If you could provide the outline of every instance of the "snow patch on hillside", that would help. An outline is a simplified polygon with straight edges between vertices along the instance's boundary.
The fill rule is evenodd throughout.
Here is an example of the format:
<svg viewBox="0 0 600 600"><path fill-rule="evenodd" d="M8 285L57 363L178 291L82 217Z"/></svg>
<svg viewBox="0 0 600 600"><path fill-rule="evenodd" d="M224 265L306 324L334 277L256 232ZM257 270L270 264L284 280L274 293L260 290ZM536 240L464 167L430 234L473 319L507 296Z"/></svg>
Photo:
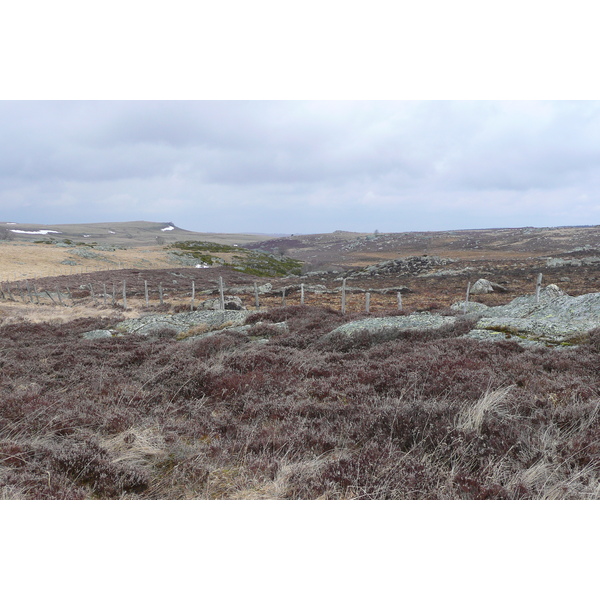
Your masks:
<svg viewBox="0 0 600 600"><path fill-rule="evenodd" d="M10 231L14 233L24 234L39 235L46 235L49 233L53 233L57 234L62 232L51 230L43 230L33 231L15 230L11 229Z"/></svg>

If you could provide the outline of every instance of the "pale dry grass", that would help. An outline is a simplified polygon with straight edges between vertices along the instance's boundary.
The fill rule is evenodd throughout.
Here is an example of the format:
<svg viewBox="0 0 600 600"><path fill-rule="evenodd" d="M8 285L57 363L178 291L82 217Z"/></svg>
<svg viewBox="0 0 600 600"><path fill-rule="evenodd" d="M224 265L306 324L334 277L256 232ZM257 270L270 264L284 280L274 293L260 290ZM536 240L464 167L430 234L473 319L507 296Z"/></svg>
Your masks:
<svg viewBox="0 0 600 600"><path fill-rule="evenodd" d="M39 244L15 241L0 243L0 281L14 281L27 279L120 269L161 269L173 267L174 264L167 254L166 246L153 246L138 248L117 249L111 252L97 251L98 259L85 258L71 254L69 248L46 244ZM70 265L60 264L66 260L76 261L77 265ZM93 248L82 247L93 252Z"/></svg>
<svg viewBox="0 0 600 600"><path fill-rule="evenodd" d="M487 414L494 413L500 415L505 418L509 416L507 412L503 407L506 403L510 392L514 386L508 386L494 390L487 390L475 404L466 406L458 413L456 421L456 428L460 431L474 431L479 432Z"/></svg>
<svg viewBox="0 0 600 600"><path fill-rule="evenodd" d="M100 445L111 454L113 463L127 463L128 465L144 467L149 465L158 458L163 457L167 454L167 445L163 437L156 428L137 428L133 427L116 435L101 440Z"/></svg>
<svg viewBox="0 0 600 600"><path fill-rule="evenodd" d="M81 318L104 318L116 320L122 320L126 318L138 318L142 313L133 306L129 309L129 301L127 312L116 308L81 304L72 306L38 305L5 302L0 305L0 323L7 325L23 322L59 324L66 323Z"/></svg>

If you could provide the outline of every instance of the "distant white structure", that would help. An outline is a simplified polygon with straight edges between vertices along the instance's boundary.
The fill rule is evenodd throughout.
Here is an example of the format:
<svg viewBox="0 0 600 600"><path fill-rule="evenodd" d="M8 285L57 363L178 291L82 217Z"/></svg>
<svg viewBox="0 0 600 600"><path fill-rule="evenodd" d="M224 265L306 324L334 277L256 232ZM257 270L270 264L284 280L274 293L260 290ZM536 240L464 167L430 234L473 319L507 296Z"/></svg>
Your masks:
<svg viewBox="0 0 600 600"><path fill-rule="evenodd" d="M170 231L174 229L174 227L172 226L168 226L166 227L161 229L161 231Z"/></svg>

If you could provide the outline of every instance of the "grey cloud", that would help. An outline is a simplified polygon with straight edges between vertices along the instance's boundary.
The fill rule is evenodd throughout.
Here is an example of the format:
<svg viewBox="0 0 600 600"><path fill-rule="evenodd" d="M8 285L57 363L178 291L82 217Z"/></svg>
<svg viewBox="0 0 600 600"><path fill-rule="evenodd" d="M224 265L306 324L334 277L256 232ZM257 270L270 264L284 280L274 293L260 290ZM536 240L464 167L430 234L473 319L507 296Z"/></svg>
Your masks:
<svg viewBox="0 0 600 600"><path fill-rule="evenodd" d="M0 102L0 206L20 221L19 210L76 214L75 220L115 220L114 215L176 221L178 214L205 222L206 215L217 221L222 210L222 231L236 209L236 222L277 215L278 222L253 229L286 231L285 223L309 222L311 217L297 218L301 207L321 205L320 215L346 222L335 227L359 229L387 210L390 222L402 227L421 222L426 230L435 219L448 222L463 218L467 228L477 206L478 224L505 215L518 225L520 220L548 210L549 198L554 217L565 219L565 206L577 206L579 219L593 214L600 175L600 104L593 102L211 102L142 102ZM312 230L321 229L321 221L314 212ZM587 196L576 205L571 199Z"/></svg>

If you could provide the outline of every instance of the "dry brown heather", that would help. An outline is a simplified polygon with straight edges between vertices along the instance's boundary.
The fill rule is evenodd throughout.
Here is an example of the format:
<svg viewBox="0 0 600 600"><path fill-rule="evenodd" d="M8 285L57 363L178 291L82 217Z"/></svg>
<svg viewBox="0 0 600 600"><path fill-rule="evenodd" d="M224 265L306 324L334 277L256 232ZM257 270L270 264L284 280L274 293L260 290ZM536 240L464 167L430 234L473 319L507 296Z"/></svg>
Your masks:
<svg viewBox="0 0 600 600"><path fill-rule="evenodd" d="M141 261L160 247L121 251L133 261L127 269L65 274L36 280L38 291L71 288L73 298L65 307L55 306L47 296L41 305L0 300L0 498L208 498L498 499L597 498L600 491L600 382L598 377L600 331L592 332L582 345L565 349L526 349L511 341L490 344L459 337L473 326L469 319L437 331L324 339L323 335L346 321L365 317L363 294L349 295L347 315L340 314L340 295L308 294L303 308L295 291L281 308L282 297L261 296L264 310L247 312L251 337L225 331L208 338L180 341L163 332L150 339L130 334L111 339L85 340L80 335L87 330L112 327L122 319L145 313L144 280L151 287L151 311L181 311L189 306L191 281L195 280L198 302L208 297L199 290L215 289L220 275L229 287L268 281L279 287L286 281L248 276L229 269L183 269L172 265L143 270ZM596 230L551 231L553 239L510 230L497 234L455 235L399 238L405 256L433 246L457 259L450 268L472 268L466 275L437 277L385 276L347 281L351 286L381 288L404 285L412 290L403 297L406 312L425 309L450 314L449 304L463 298L467 282L482 277L507 285L508 293L475 298L496 305L533 290L538 271L572 295L600 291L598 264L547 268L543 255L580 256L569 251L596 236ZM39 244L1 242L0 255L5 262L33 260L51 270L63 249ZM325 236L311 247L313 265L330 264L336 241ZM395 314L396 295L372 294L371 304L374 315ZM480 246L505 245L501 254L468 255L469 245ZM337 288L336 274L320 274L301 281ZM371 263L381 261L388 249L358 248L353 256L366 252ZM110 293L116 284L117 306L97 296L105 284ZM119 306L123 279L128 289L128 311ZM296 239L285 252L309 252ZM165 304L158 306L157 284L164 285ZM338 234L340 245L353 241L352 235ZM287 333L271 324L283 321L289 325ZM252 294L241 295L247 306L253 306ZM26 285L10 278L13 291Z"/></svg>
<svg viewBox="0 0 600 600"><path fill-rule="evenodd" d="M344 322L359 317L317 307L286 307L249 315L247 322L254 325L250 338L229 332L185 343L160 334L147 340L133 334L106 340L83 340L82 332L116 324L115 316L78 319L62 324L15 322L0 325L0 493L2 498L127 498L438 499L596 498L600 492L600 430L597 365L600 354L600 334L595 331L581 347L559 351L546 349L526 350L511 341L493 344L457 338L472 326L468 320L439 331L323 340L323 334ZM287 334L269 324L286 320ZM266 336L267 344L251 341Z"/></svg>

